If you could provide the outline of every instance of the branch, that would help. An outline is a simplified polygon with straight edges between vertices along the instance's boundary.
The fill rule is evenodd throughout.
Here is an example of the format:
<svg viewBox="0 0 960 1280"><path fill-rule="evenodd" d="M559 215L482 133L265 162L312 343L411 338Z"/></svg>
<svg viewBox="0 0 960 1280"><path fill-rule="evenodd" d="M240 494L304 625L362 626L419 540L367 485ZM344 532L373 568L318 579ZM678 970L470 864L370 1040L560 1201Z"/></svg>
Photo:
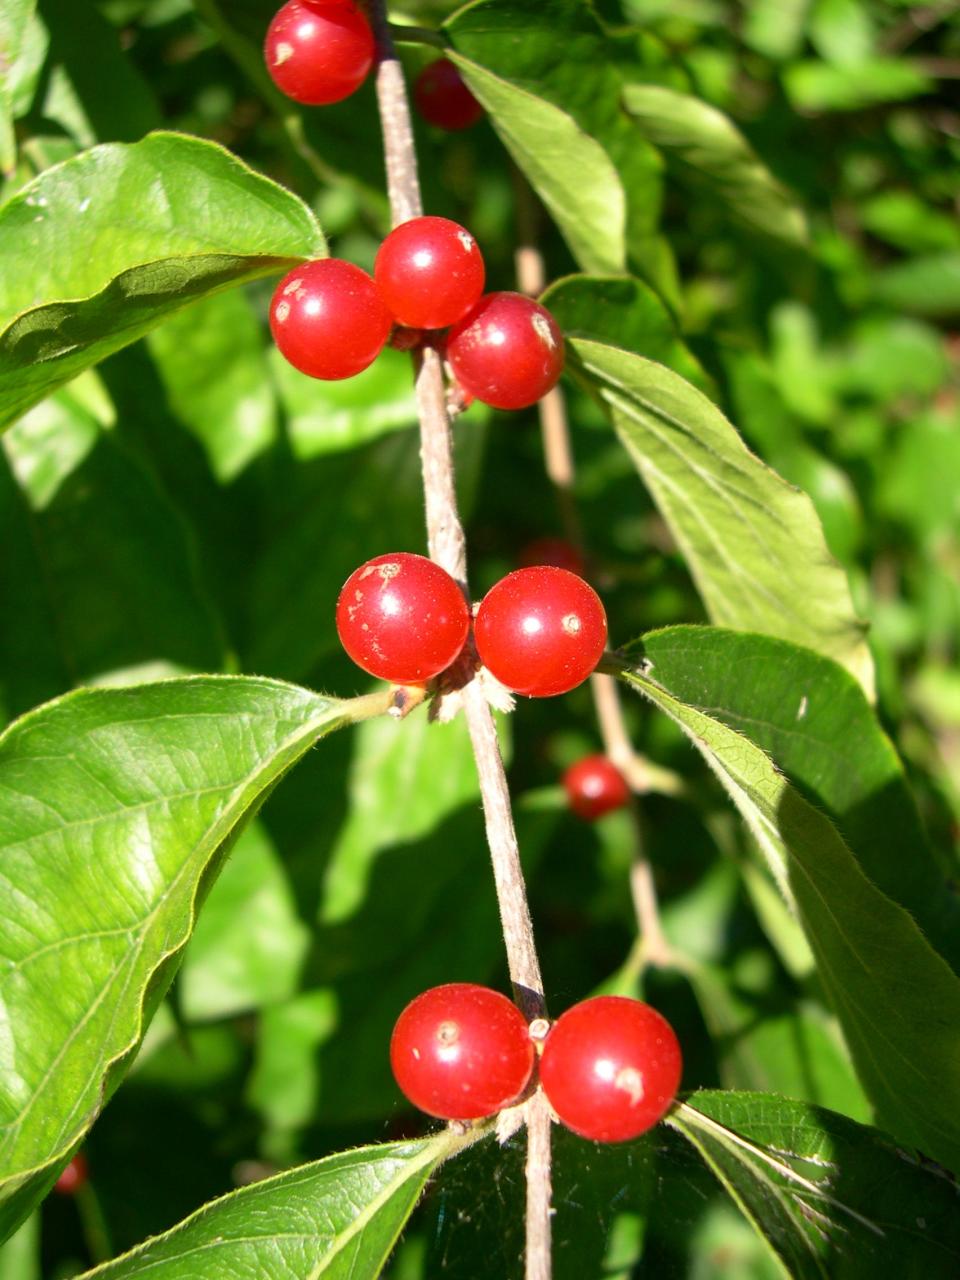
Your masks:
<svg viewBox="0 0 960 1280"><path fill-rule="evenodd" d="M556 387L538 403L545 467L555 489L565 535L586 560L585 538L575 497L576 470L563 391ZM635 794L657 789L675 792L682 783L669 771L660 769L635 753L626 730L618 688L612 675L595 672L590 681L605 754L621 771ZM630 803L634 832L634 856L629 879L642 946L643 963L662 966L671 964L671 950L662 929L652 869L645 855L641 811L634 796ZM521 242L514 257L519 290L537 297L545 286L544 260L536 244L537 209L529 185L521 174L515 173L518 230Z"/></svg>
<svg viewBox="0 0 960 1280"><path fill-rule="evenodd" d="M536 951L509 794L492 714L479 680L472 673L463 690L466 720L475 757L510 975L518 1003L528 1020L544 1015L542 979ZM431 557L456 578L468 596L465 537L457 503L449 419L441 358L429 342L415 357L416 383L428 544ZM383 0L370 0L370 13L378 48L376 87L383 131L388 187L394 226L420 214L422 206L412 128L403 74L394 49ZM528 1199L526 1269L527 1280L549 1280L551 1273L550 1224L550 1113L539 1091L526 1106L528 1126Z"/></svg>

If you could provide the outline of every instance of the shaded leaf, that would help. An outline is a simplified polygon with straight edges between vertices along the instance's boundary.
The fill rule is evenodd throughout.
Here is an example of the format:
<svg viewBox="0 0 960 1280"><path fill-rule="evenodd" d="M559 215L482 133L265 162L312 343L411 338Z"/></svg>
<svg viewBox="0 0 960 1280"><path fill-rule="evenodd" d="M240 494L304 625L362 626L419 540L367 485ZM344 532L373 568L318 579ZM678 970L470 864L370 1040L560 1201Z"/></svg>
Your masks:
<svg viewBox="0 0 960 1280"><path fill-rule="evenodd" d="M682 701L654 676L637 669L625 672L623 678L679 724L714 771L746 821L785 893L793 901L816 959L819 975L842 1027L862 1083L888 1129L951 1167L960 1166L960 1069L956 1028L960 1023L960 981L928 943L910 915L869 880L827 816L809 804L750 739L725 725L716 710L723 698L710 696L709 713Z"/></svg>
<svg viewBox="0 0 960 1280"><path fill-rule="evenodd" d="M264 333L250 305L240 290L213 295L172 315L149 335L149 347L174 414L202 444L215 477L222 482L232 481L251 460L270 446L277 433L277 403L269 377Z"/></svg>
<svg viewBox="0 0 960 1280"><path fill-rule="evenodd" d="M174 310L224 287L280 270L304 258L323 256L326 244L311 212L296 197L257 174L217 145L184 135L156 132L138 143L100 145L42 174L0 208L0 373L6 392L0 425L7 425L34 403L90 365L142 335ZM22 271L24 256L29 256L34 270Z"/></svg>
<svg viewBox="0 0 960 1280"><path fill-rule="evenodd" d="M198 919L180 971L178 990L180 1009L186 1019L194 1021L224 1018L289 999L297 989L299 973L309 945L309 931L297 914L296 905L285 869L262 826L255 821L241 834Z"/></svg>
<svg viewBox="0 0 960 1280"><path fill-rule="evenodd" d="M711 618L721 625L773 635L821 652L850 669L870 695L873 684L872 663L843 571L830 557L811 499L788 485L747 449L729 422L706 397L667 369L628 352L576 337L569 344L588 383L600 399L683 552Z"/></svg>
<svg viewBox="0 0 960 1280"><path fill-rule="evenodd" d="M366 1147L332 1156L241 1189L211 1203L169 1231L86 1275L97 1280L129 1280L148 1273L152 1280L220 1280L229 1275L282 1275L290 1280L314 1280L321 1275L336 1280L362 1276L374 1280L389 1255L426 1182L438 1165L484 1136L484 1130L461 1136L448 1130L422 1141Z"/></svg>
<svg viewBox="0 0 960 1280"><path fill-rule="evenodd" d="M885 1134L830 1111L768 1094L701 1091L670 1114L666 1121L692 1143L783 1265L787 1274L800 1280L870 1280L878 1274L939 1278L954 1277L960 1264L960 1198L954 1178L897 1146Z"/></svg>
<svg viewBox="0 0 960 1280"><path fill-rule="evenodd" d="M0 1090L0 1221L8 1234L50 1183L54 1167L77 1144L122 1073L176 966L178 954L191 933L196 908L235 837L283 772L326 732L387 708L391 690L347 703L263 679L197 676L124 690L80 690L25 716L0 736L0 785L5 797L0 826L0 872L6 885L0 935L5 993Z"/></svg>
<svg viewBox="0 0 960 1280"><path fill-rule="evenodd" d="M105 432L76 397L63 392L32 410L4 440L15 475L0 456L0 522L5 552L0 559L0 591L19 606L0 615L0 686L10 714L17 714L78 684L115 675L120 670L165 662L168 670L216 670L224 664L224 641L219 622L200 586L193 544L179 517L151 477L110 432Z"/></svg>
<svg viewBox="0 0 960 1280"><path fill-rule="evenodd" d="M625 87L622 100L642 136L663 150L680 177L718 201L729 214L749 228L793 246L805 244L807 234L805 216L788 192L773 176L726 115L696 98L657 85L630 84Z"/></svg>
<svg viewBox="0 0 960 1280"><path fill-rule="evenodd" d="M606 343L632 351L671 368L707 394L712 390L711 380L679 336L673 318L654 290L641 281L631 277L569 276L549 286L540 299L550 310L565 333Z"/></svg>

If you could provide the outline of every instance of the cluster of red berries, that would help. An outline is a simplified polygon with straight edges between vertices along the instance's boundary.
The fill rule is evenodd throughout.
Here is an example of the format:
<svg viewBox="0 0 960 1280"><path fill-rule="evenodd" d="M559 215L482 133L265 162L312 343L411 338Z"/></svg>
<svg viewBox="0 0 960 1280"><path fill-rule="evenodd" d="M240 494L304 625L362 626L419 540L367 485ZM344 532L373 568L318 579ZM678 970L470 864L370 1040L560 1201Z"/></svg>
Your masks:
<svg viewBox="0 0 960 1280"><path fill-rule="evenodd" d="M475 984L455 983L432 988L415 998L402 1012L394 1028L390 1048L391 1067L400 1090L418 1109L445 1120L473 1120L492 1115L521 1099L532 1088L535 1066L543 1089L559 1120L577 1135L610 1143L635 1138L657 1123L672 1103L681 1079L682 1059L678 1040L666 1019L642 1001L612 996L588 999L570 1008L553 1024L527 1024L520 1010L502 994Z"/></svg>
<svg viewBox="0 0 960 1280"><path fill-rule="evenodd" d="M423 556L400 552L375 557L356 570L343 586L336 606L336 623L340 640L350 657L368 673L397 684L423 684L451 666L464 650L470 627L470 610L458 583L438 565ZM480 662L509 690L530 697L545 697L565 693L580 684L594 669L606 646L607 625L604 607L589 583L566 569L543 565L518 569L499 581L479 604L474 621L474 638Z"/></svg>
<svg viewBox="0 0 960 1280"><path fill-rule="evenodd" d="M367 17L353 0L288 0L275 14L265 37L264 54L267 70L281 93L304 105L317 106L333 104L352 95L365 81L375 61L375 40ZM429 123L452 132L477 124L484 111L463 81L456 67L443 57L423 68L414 83L414 101L421 115Z"/></svg>
<svg viewBox="0 0 960 1280"><path fill-rule="evenodd" d="M406 346L423 331L447 330L445 356L460 388L470 396L503 410L531 406L558 382L564 363L563 338L551 314L535 301L515 292L484 293L485 265L475 238L461 225L439 216L416 217L396 227L380 245L372 277L351 263L332 258L308 262L288 273L277 287L269 311L273 337L285 358L304 374L329 381L351 377L371 365L397 325L405 334Z"/></svg>

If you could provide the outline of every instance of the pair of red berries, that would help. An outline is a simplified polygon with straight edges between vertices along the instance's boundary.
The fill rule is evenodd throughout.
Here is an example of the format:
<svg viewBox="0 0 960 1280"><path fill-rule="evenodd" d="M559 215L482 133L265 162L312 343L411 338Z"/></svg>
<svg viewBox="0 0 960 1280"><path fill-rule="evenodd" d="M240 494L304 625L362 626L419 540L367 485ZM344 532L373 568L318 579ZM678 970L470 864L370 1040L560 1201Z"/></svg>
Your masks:
<svg viewBox="0 0 960 1280"><path fill-rule="evenodd" d="M550 1027L543 1038L538 1071L540 1083L559 1120L579 1136L611 1143L637 1137L657 1123L671 1105L680 1082L683 1061L678 1041L668 1022L646 1003L622 997L597 997L573 1006ZM518 1101L529 1089L538 1056L530 1028L517 1007L502 994L476 984L454 983L430 989L414 999L400 1015L393 1032L390 1048L391 1067L400 1090L417 1108L443 1120L471 1120L489 1116Z"/></svg>
<svg viewBox="0 0 960 1280"><path fill-rule="evenodd" d="M264 54L267 71L282 93L303 105L328 105L349 97L363 84L375 61L375 40L367 18L353 0L288 0L274 16L265 39ZM456 67L446 59L440 59L423 68L414 84L414 102L428 123L453 131L470 127L482 117L483 109L464 83Z"/></svg>
<svg viewBox="0 0 960 1280"><path fill-rule="evenodd" d="M423 684L449 667L462 653L470 628L470 611L459 585L439 566L423 556L401 552L375 557L356 570L343 586L336 606L336 623L340 640L350 657L368 673L398 684ZM579 685L592 672L604 651L607 634L606 615L599 597L585 581L569 571L551 566L536 566L513 571L494 586L479 605L474 623L474 637L480 661L509 690L535 698L562 694Z"/></svg>
<svg viewBox="0 0 960 1280"><path fill-rule="evenodd" d="M336 259L321 259L293 269L278 285L270 307L270 323L275 342L286 359L303 373L325 380L348 378L368 367L384 347L395 324L414 331L452 328L445 343L446 358L461 388L477 399L500 409L519 409L534 403L556 384L564 364L563 338L550 312L531 299L513 292L483 293L486 266L476 240L463 226L442 217L425 216L412 219L396 227L380 245L372 278L355 265Z"/></svg>

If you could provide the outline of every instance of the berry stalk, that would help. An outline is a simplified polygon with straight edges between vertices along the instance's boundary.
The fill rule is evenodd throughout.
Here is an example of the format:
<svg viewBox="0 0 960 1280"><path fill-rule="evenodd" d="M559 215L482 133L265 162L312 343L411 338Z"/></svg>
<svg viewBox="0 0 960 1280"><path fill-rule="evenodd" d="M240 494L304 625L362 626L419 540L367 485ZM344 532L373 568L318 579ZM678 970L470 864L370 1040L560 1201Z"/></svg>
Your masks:
<svg viewBox="0 0 960 1280"><path fill-rule="evenodd" d="M541 1016L544 1008L542 979L534 939L507 783L490 707L477 680L471 679L463 690L465 713L476 763L510 974L519 1006L528 1018ZM450 426L441 358L429 343L414 355L429 556L460 583L468 597L466 543L456 495ZM376 89L382 125L389 194L394 226L422 213L422 204L409 108L403 74L392 43L384 0L370 0L369 10L377 47ZM528 1104L528 1152L526 1237L526 1280L549 1280L551 1273L551 1200L549 1112L538 1094Z"/></svg>

